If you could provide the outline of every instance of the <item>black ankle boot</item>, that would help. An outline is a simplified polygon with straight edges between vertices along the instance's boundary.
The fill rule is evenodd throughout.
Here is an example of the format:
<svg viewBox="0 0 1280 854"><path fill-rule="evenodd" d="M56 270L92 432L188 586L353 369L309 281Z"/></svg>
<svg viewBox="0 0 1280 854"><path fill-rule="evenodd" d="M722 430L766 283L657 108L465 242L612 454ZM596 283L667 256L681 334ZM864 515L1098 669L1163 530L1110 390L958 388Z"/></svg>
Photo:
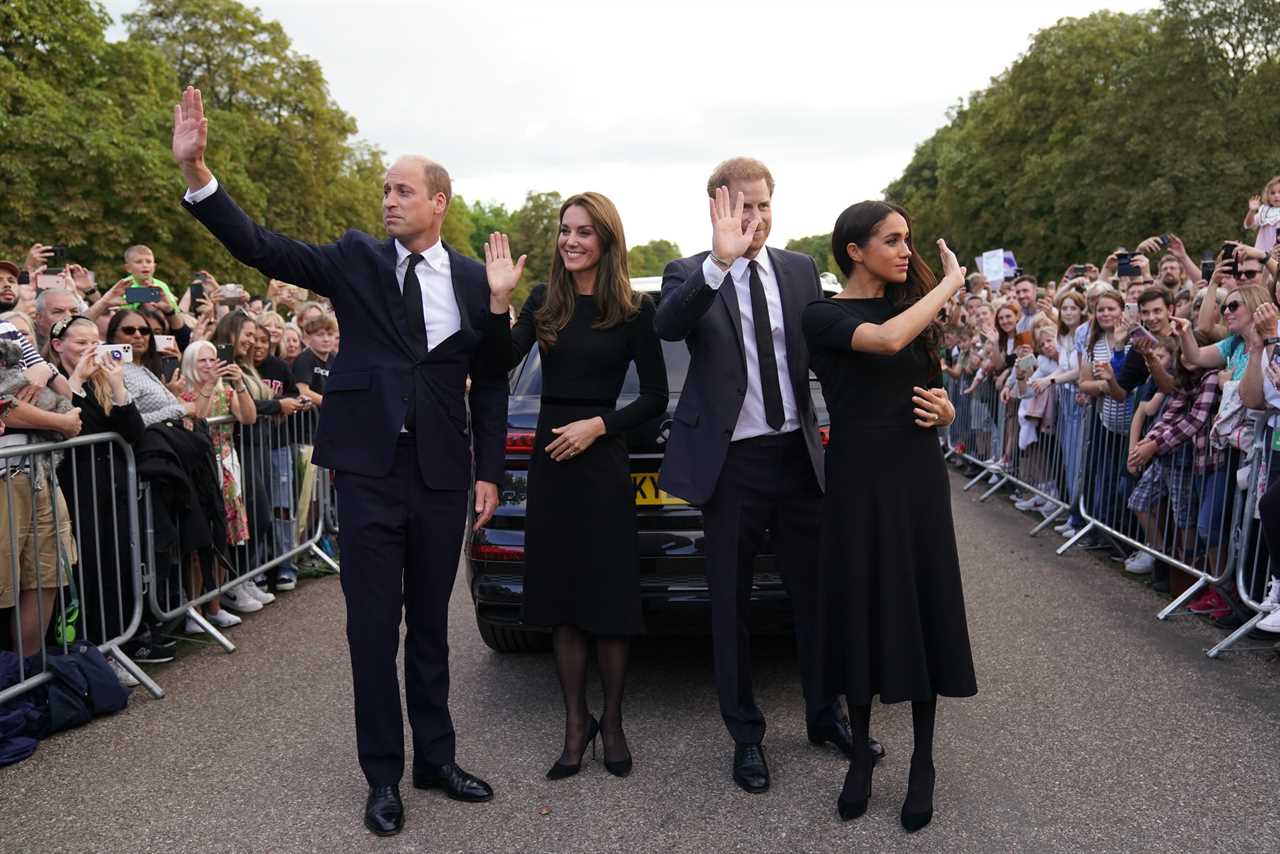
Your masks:
<svg viewBox="0 0 1280 854"><path fill-rule="evenodd" d="M914 833L930 823L933 813L933 795L936 777L935 770L932 762L918 764L913 760L910 768L907 794L902 807L901 822L904 828L910 833Z"/></svg>

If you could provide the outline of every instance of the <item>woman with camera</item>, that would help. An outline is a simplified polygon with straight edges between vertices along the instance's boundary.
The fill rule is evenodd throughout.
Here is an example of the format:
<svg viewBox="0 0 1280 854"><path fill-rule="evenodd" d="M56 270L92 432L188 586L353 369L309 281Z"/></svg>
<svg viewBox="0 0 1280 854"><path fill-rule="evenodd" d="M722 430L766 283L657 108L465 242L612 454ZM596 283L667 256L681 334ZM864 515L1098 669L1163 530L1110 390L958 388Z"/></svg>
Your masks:
<svg viewBox="0 0 1280 854"><path fill-rule="evenodd" d="M976 691L949 497L950 487L935 428L950 425L955 413L940 383L934 319L942 305L964 285L965 272L943 240L938 242L945 276L940 283L914 249L908 215L898 206L868 200L842 212L833 229L832 251L847 281L838 297L811 302L802 319L813 370L820 380L831 417L821 547L832 669L846 696L856 747L836 807L846 821L864 815L871 792L873 763L867 745L872 699L878 694L882 703L912 701L914 748L900 823L911 832L932 820L934 787L933 738L937 696L972 696Z"/></svg>

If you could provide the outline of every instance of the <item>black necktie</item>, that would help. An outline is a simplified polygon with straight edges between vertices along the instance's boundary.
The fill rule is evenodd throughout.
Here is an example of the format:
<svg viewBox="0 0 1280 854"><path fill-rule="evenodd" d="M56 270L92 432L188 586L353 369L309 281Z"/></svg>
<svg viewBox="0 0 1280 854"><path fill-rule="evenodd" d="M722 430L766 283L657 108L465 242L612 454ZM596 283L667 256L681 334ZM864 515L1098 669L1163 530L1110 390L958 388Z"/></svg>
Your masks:
<svg viewBox="0 0 1280 854"><path fill-rule="evenodd" d="M427 340L421 287L416 274L416 266L425 259L420 254L410 254L403 282L402 296L410 342L414 349L416 358L422 359L427 351ZM409 403L405 419L405 427L409 432L413 432L416 424L416 390L409 394Z"/></svg>
<svg viewBox="0 0 1280 854"><path fill-rule="evenodd" d="M758 363L766 422L775 431L780 430L785 422L785 418L767 303L762 281L759 276L757 262L753 260L749 262L749 284Z"/></svg>

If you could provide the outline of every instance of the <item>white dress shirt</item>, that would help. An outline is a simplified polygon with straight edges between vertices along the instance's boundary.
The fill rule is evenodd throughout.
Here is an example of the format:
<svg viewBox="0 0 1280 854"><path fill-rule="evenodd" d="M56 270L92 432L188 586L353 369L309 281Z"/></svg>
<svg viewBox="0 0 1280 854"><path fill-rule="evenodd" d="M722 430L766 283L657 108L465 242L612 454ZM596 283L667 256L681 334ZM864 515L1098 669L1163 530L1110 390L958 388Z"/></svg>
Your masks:
<svg viewBox="0 0 1280 854"><path fill-rule="evenodd" d="M449 257L441 242L437 240L435 244L422 253L423 259L415 268L423 299L423 307L428 350L432 349L461 329L460 312L453 289ZM398 286L402 294L405 274L408 264L409 250L396 239L395 244L397 256L395 273ZM214 176L206 186L194 191L188 189L184 194L184 199L191 204L196 204L213 195L220 185Z"/></svg>
<svg viewBox="0 0 1280 854"><path fill-rule="evenodd" d="M449 255L438 239L435 244L421 253L423 258L414 269L421 289L428 350L432 349L461 329L461 318L452 283ZM396 239L395 244L397 256L396 279L402 294L410 251Z"/></svg>
<svg viewBox="0 0 1280 854"><path fill-rule="evenodd" d="M728 271L733 283L741 320L741 329L746 363L747 383L745 396L732 437L732 441L797 430L800 426L794 390L789 373L782 305L779 287L766 246L762 248L755 259L765 295L784 412L784 423L779 431L774 431L766 421L749 281L749 258L737 258ZM704 279L713 290L719 289L726 275L708 256L703 263Z"/></svg>

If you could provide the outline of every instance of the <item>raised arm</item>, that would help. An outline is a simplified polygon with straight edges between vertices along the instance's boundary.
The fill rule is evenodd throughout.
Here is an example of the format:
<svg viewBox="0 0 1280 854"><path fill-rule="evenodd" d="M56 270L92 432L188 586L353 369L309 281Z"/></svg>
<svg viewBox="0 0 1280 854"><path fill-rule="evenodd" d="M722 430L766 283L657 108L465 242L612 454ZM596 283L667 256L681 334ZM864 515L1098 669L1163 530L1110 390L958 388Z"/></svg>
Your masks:
<svg viewBox="0 0 1280 854"><path fill-rule="evenodd" d="M334 298L333 285L343 280L338 274L343 268L341 254L336 244L317 246L283 236L260 226L239 207L219 184L204 160L207 143L208 120L204 114L202 99L198 89L187 87L179 104L175 106L172 153L186 181L188 189L183 204L224 246L237 260L260 271L269 277L297 283L330 298Z"/></svg>
<svg viewBox="0 0 1280 854"><path fill-rule="evenodd" d="M941 238L937 243L942 259L944 276L941 282L908 309L881 324L863 322L854 329L850 344L851 348L858 351L889 355L895 354L905 348L926 329L953 294L965 285L965 268L959 265L954 254Z"/></svg>

